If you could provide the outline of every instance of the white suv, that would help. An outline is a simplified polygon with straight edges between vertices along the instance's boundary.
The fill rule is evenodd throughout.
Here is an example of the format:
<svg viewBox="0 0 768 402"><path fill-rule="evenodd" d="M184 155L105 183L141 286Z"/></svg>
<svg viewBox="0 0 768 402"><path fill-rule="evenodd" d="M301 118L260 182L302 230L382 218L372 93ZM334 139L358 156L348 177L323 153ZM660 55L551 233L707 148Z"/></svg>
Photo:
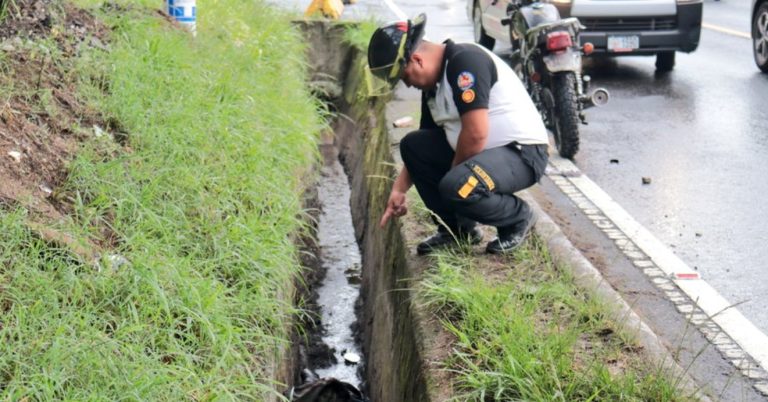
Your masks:
<svg viewBox="0 0 768 402"><path fill-rule="evenodd" d="M656 66L659 71L669 71L674 67L676 51L691 52L698 47L702 18L702 0L545 0L557 7L562 18L577 17L586 28L582 30L579 36L581 44L589 42L594 45L596 54L602 54L614 56L625 55L657 55ZM468 0L467 11L473 22L475 33L475 41L491 49L496 40L509 44L509 26L500 24L505 15L509 2L521 0Z"/></svg>

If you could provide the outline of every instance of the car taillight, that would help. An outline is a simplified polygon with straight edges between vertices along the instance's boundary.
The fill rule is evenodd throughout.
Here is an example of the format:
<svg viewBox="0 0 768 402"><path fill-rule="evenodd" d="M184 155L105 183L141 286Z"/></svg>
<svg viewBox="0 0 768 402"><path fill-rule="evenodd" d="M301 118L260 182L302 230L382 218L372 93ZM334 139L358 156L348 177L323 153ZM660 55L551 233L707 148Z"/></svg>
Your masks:
<svg viewBox="0 0 768 402"><path fill-rule="evenodd" d="M547 35L547 50L552 51L559 51L564 50L572 46L572 42L570 34L568 32L560 31L558 32L552 32Z"/></svg>

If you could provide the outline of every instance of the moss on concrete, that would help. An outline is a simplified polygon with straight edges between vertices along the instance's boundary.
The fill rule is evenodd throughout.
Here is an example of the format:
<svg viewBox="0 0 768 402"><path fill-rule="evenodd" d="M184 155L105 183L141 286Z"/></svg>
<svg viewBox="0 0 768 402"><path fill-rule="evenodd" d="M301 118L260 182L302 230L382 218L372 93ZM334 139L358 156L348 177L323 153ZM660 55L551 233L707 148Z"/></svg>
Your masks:
<svg viewBox="0 0 768 402"><path fill-rule="evenodd" d="M331 24L316 22L301 24L311 42L309 49L324 49L322 59L315 58L312 70L317 77L335 76L342 85L342 95L332 100L338 115L333 125L336 135L334 142L349 178L352 192L351 206L354 226L363 257L361 328L363 332L363 348L366 355L366 371L367 395L374 401L423 402L449 399L444 382L430 357L435 356L440 344L438 326L418 311L412 291L414 281L420 276L418 264L410 263L400 221L395 221L383 229L379 228L378 221L383 212L395 173L392 153L394 149L386 120L386 104L393 96L367 74L365 52L343 42L344 30L349 28L349 24ZM340 50L327 50L328 43L344 48ZM327 54L337 54L336 58L328 58Z"/></svg>

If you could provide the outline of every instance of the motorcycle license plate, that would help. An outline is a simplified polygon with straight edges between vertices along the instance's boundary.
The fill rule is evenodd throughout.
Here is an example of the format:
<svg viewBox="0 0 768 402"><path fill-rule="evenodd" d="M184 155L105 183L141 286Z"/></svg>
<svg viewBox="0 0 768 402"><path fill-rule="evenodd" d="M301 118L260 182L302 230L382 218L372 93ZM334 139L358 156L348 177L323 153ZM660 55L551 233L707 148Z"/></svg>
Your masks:
<svg viewBox="0 0 768 402"><path fill-rule="evenodd" d="M607 47L608 51L615 52L630 52L635 50L639 48L639 35L627 35L625 36L608 36L607 41Z"/></svg>
<svg viewBox="0 0 768 402"><path fill-rule="evenodd" d="M550 72L571 71L581 71L581 54L569 48L565 52L556 54L549 54L544 56L543 59L547 67Z"/></svg>

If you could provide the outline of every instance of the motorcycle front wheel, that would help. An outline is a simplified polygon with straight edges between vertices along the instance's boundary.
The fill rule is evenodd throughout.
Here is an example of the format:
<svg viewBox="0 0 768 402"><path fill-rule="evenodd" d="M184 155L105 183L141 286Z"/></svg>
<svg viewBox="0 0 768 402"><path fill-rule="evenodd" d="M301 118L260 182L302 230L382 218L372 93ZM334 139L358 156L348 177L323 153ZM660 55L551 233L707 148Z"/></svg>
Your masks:
<svg viewBox="0 0 768 402"><path fill-rule="evenodd" d="M579 125L578 108L576 94L576 75L572 72L557 73L553 76L552 87L554 95L554 135L557 149L561 156L568 159L572 159L578 151L579 147Z"/></svg>

